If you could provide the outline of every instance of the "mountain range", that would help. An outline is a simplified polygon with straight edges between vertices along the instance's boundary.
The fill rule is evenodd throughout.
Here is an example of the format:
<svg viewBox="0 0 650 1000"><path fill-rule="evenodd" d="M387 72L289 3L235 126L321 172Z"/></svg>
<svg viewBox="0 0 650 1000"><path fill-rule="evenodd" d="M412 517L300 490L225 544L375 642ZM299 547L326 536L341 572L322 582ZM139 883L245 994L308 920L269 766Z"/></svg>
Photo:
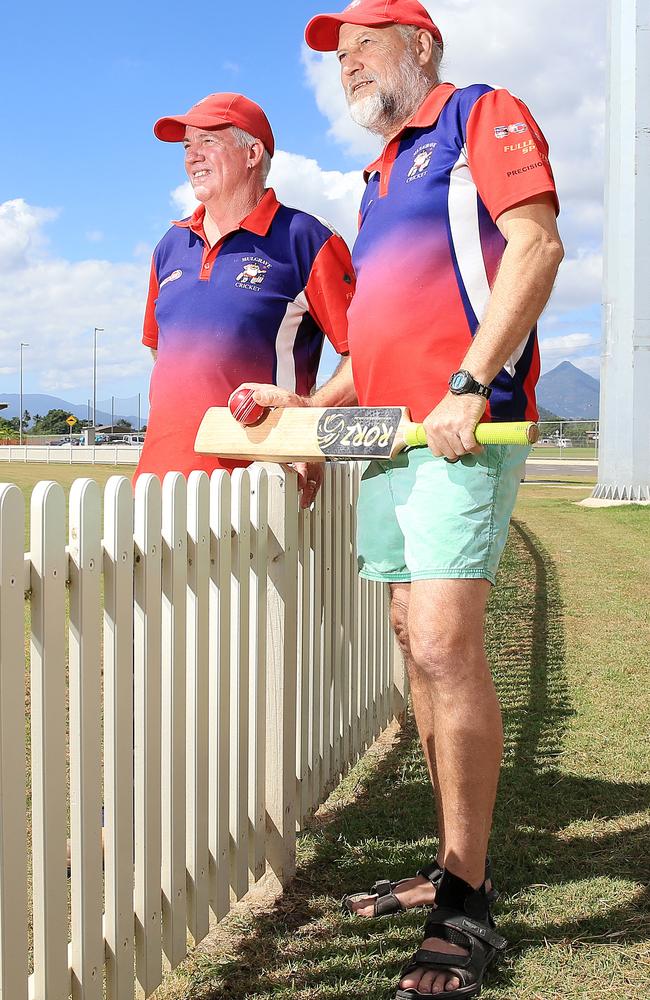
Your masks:
<svg viewBox="0 0 650 1000"><path fill-rule="evenodd" d="M43 416L53 409L60 409L75 416L79 420L88 420L88 406L84 403L72 403L61 398L44 394L23 393L23 410L27 410L33 418L36 414ZM0 411L0 418L9 419L19 416L20 400L19 394L5 394L0 396L0 403L9 403L7 409ZM111 424L111 413L97 409L97 426L107 426ZM122 418L126 419L135 429L138 424L138 416L115 412L115 420ZM147 418L147 399L143 397L142 404L141 423L145 423Z"/></svg>
<svg viewBox="0 0 650 1000"><path fill-rule="evenodd" d="M590 420L599 419L600 382L566 360L541 377L537 387L537 397L540 408L540 417L547 420L558 419ZM54 396L28 393L23 395L23 408L29 411L32 416L36 414L45 415L50 409L61 409L74 415L79 419L87 419L88 409L86 404L72 403ZM0 400L9 404L8 408L0 412L0 416L8 419L19 415L20 396L16 394L5 394ZM97 410L98 425L110 425L112 414ZM127 419L133 427L137 427L137 415L118 414ZM147 420L146 398L143 398L142 423Z"/></svg>
<svg viewBox="0 0 650 1000"><path fill-rule="evenodd" d="M564 419L583 420L597 420L599 416L600 382L566 360L540 378L537 388L537 399L541 407Z"/></svg>

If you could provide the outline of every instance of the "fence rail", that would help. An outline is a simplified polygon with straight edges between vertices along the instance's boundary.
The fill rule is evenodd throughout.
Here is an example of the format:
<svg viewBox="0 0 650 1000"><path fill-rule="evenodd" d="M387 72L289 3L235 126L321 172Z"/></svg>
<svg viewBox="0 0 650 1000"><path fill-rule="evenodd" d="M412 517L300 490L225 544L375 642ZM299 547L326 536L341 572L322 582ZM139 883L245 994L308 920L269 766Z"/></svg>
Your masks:
<svg viewBox="0 0 650 1000"><path fill-rule="evenodd" d="M74 445L56 446L32 444L28 445L8 445L0 443L0 462L48 463L59 464L136 465L142 449L135 446L92 446Z"/></svg>
<svg viewBox="0 0 650 1000"><path fill-rule="evenodd" d="M388 624L386 588L356 577L354 509L358 486L358 468L331 466L314 510L299 513L295 480L261 466L226 474L180 476L140 477L134 499L127 478L110 478L103 497L93 480L77 480L70 495L67 536L64 491L55 483L39 483L31 498L28 554L24 554L24 497L15 485L0 485L0 994L7 1000L61 1000L66 997L115 1000L151 995L162 982L164 959L173 969L187 954L187 932L198 943L208 932L210 912L219 920L270 867L284 884L294 872L296 832L346 770L404 707L404 674ZM66 875L66 839L71 839L71 884Z"/></svg>

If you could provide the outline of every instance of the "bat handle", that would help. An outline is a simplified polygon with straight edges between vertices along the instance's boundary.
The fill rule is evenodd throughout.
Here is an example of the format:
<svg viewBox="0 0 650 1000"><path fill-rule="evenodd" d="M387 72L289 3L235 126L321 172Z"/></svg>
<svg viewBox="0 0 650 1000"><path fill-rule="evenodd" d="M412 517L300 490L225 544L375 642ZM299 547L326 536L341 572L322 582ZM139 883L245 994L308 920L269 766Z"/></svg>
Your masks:
<svg viewBox="0 0 650 1000"><path fill-rule="evenodd" d="M529 421L522 422L486 423L479 424L474 432L478 444L525 445L535 444L539 437L539 428L536 423ZM423 424L410 424L404 432L404 439L406 446L412 447L423 446L427 444L426 432Z"/></svg>

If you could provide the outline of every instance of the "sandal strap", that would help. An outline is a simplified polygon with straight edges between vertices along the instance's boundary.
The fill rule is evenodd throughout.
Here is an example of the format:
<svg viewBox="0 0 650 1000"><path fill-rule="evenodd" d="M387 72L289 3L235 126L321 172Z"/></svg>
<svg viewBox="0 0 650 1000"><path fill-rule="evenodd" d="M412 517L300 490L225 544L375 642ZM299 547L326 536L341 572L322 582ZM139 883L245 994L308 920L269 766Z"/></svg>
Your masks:
<svg viewBox="0 0 650 1000"><path fill-rule="evenodd" d="M391 894L393 889L394 883L392 883L388 880L378 880L371 888L369 894L372 895L376 895L380 897L386 896Z"/></svg>
<svg viewBox="0 0 650 1000"><path fill-rule="evenodd" d="M374 905L374 917L388 916L400 912L404 909L398 897L391 891L378 896Z"/></svg>
<svg viewBox="0 0 650 1000"><path fill-rule="evenodd" d="M474 941L484 943L499 952L504 952L507 947L507 941L490 926L475 920L455 910L438 908L432 911L425 924L425 937L433 937L438 936L460 946L471 947Z"/></svg>
<svg viewBox="0 0 650 1000"><path fill-rule="evenodd" d="M436 859L434 861L418 870L415 874L426 879L436 888L442 876L443 870Z"/></svg>
<svg viewBox="0 0 650 1000"><path fill-rule="evenodd" d="M459 955L433 951L426 949L419 949L412 958L416 966L442 965L446 967L449 966L464 968L470 964L471 958L471 954Z"/></svg>

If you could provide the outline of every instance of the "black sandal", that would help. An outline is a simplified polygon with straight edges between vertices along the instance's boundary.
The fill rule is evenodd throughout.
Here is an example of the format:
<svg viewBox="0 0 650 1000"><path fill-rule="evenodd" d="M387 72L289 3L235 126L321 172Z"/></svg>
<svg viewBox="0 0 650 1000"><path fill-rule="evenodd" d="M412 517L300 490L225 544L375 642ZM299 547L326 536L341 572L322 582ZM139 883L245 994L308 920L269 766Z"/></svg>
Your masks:
<svg viewBox="0 0 650 1000"><path fill-rule="evenodd" d="M400 981L417 969L444 973L447 978L457 978L461 983L460 989L434 994L440 1000L458 1000L479 996L486 972L506 951L507 941L497 933L484 887L477 890L449 871L444 871L438 885L436 906L425 923L424 938L436 937L467 949L468 955L453 955L422 949L418 950L400 973ZM397 989L394 1000L431 1000L432 994L413 989Z"/></svg>
<svg viewBox="0 0 650 1000"><path fill-rule="evenodd" d="M387 880L379 880L367 891L344 896L341 902L341 908L344 915L349 916L357 916L351 905L356 901L373 895L377 897L374 901L372 918L387 916L417 907L404 908L394 891L402 882L410 880L406 878L395 882ZM430 881L436 891L444 870L436 860L416 872L416 876L420 876ZM487 894L488 903L492 904L497 900L498 895L494 887L491 862L489 856L486 860L485 873L485 880L492 882L492 887ZM372 919L367 917L362 919Z"/></svg>

